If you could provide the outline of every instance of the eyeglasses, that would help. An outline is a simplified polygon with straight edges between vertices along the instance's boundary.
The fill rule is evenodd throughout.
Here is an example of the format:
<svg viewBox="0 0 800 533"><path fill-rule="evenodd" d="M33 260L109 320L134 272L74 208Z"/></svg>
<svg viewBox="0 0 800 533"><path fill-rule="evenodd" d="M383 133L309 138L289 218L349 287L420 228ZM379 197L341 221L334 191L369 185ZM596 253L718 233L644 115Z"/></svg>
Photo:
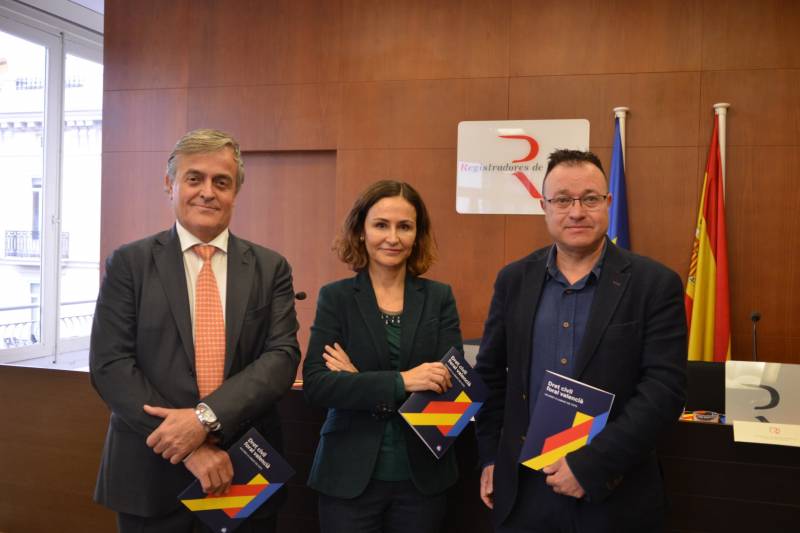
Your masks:
<svg viewBox="0 0 800 533"><path fill-rule="evenodd" d="M564 195L557 196L553 198L545 199L545 201L556 209L564 211L570 209L576 200L587 210L592 210L601 208L608 195L588 194L581 197L572 197Z"/></svg>

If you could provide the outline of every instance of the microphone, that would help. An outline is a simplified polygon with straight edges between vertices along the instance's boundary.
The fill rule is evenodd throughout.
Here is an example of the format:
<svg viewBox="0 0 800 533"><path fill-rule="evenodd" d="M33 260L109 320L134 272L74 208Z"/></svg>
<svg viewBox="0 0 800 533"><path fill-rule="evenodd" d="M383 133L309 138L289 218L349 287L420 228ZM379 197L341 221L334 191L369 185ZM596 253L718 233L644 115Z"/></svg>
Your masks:
<svg viewBox="0 0 800 533"><path fill-rule="evenodd" d="M761 313L755 310L750 313L750 319L752 322L752 355L753 361L757 361L757 323L761 318Z"/></svg>
<svg viewBox="0 0 800 533"><path fill-rule="evenodd" d="M307 296L306 292L302 291L295 293L295 299L299 301L305 300L307 297Z"/></svg>

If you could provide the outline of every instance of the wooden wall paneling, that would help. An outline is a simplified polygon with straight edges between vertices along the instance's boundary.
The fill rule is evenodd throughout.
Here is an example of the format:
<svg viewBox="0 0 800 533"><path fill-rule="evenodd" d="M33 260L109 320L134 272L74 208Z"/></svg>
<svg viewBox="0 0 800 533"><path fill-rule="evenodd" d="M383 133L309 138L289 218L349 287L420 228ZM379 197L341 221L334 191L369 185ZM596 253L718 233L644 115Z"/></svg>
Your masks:
<svg viewBox="0 0 800 533"><path fill-rule="evenodd" d="M196 3L188 0L175 0L168 2L157 0L140 0L134 4L124 0L106 0L104 22L104 90L111 90L168 88L185 87L188 79L188 58L189 42L186 34L195 30L187 25L190 11L196 9Z"/></svg>
<svg viewBox="0 0 800 533"><path fill-rule="evenodd" d="M668 2L657 0L620 0L613 2L600 2L589 0L566 2L513 0L511 9L510 66L511 76L554 74L654 72L699 70L701 59L702 24L701 13L702 6L694 0L679 0Z"/></svg>
<svg viewBox="0 0 800 533"><path fill-rule="evenodd" d="M796 527L798 512L796 507L774 505L769 502L761 501L721 500L715 497L701 497L691 494L675 492L669 495L672 512L668 516L666 531L672 533L727 532L775 531L790 532ZM762 480L768 478L761 476ZM714 509L710 514L709 509Z"/></svg>
<svg viewBox="0 0 800 533"><path fill-rule="evenodd" d="M0 531L34 533L93 531L114 531L116 515L94 503L92 499L108 417L107 409L90 385L88 373L0 366L0 403L10 407L5 419L12 431L5 431L0 438L0 455L3 473L0 479Z"/></svg>
<svg viewBox="0 0 800 533"><path fill-rule="evenodd" d="M507 118L507 105L508 83L506 78L489 78L485 79L462 79L353 83L343 84L342 97L341 126L339 132L339 149L376 148L455 148L457 144L457 123L466 120L499 120Z"/></svg>
<svg viewBox="0 0 800 533"><path fill-rule="evenodd" d="M101 215L102 224L100 248L101 266L112 251L123 244L139 239L170 227L174 221L174 212L164 188L164 178L169 152L108 152L103 154L102 164Z"/></svg>
<svg viewBox="0 0 800 533"><path fill-rule="evenodd" d="M628 146L695 146L697 142L697 109L699 105L700 76L696 73L631 74L576 76L541 76L510 79L509 102L509 116L513 119L544 119L585 118L590 121L591 147L611 147L613 142L614 123L613 107L629 106L626 142Z"/></svg>
<svg viewBox="0 0 800 533"><path fill-rule="evenodd" d="M496 77L508 75L508 53L510 0L448 0L433 2L418 0L399 2L388 0L375 1L345 0L342 4L342 42L341 79L347 81L393 80Z"/></svg>
<svg viewBox="0 0 800 533"><path fill-rule="evenodd" d="M626 125L626 145L631 147L638 146L696 146L698 142L698 124L697 115L700 104L701 75L697 72L675 72L673 73L646 73L630 75L630 96L629 103L621 104L630 108ZM610 108L608 122L612 127L613 136L613 112Z"/></svg>
<svg viewBox="0 0 800 533"><path fill-rule="evenodd" d="M228 131L238 139L242 149L248 151L283 150L327 150L336 148L340 114L341 86L335 83L293 85L271 85L201 88L191 88L188 92L188 128L211 127Z"/></svg>
<svg viewBox="0 0 800 533"><path fill-rule="evenodd" d="M307 299L295 302L301 328L298 337L303 353L307 346L309 329L313 320L319 288L336 278L336 261L330 249L336 227L332 199L335 193L336 157L333 152L300 152L296 153L245 153L246 180L237 199L231 229L237 235L275 250L287 258L293 269L294 290L307 292Z"/></svg>
<svg viewBox="0 0 800 533"><path fill-rule="evenodd" d="M761 4L740 0L725 5L717 0L667 2L621 0L610 4L581 0L577 3L453 0L434 6L414 0L410 3L327 2L277 0L263 4L250 0L235 10L210 1L161 3L148 0L134 8L112 0L106 11L106 123L102 255L120 243L148 234L150 221L172 220L168 204L161 207L160 187L123 181L114 173L160 180L162 161L138 162L136 158L155 151L161 157L187 129L201 125L223 127L238 136L246 150L368 149L380 154L383 149L454 149L460 120L585 117L592 122L592 148L600 152L611 146L613 106L628 104L629 188L633 244L684 274L687 257L682 229L656 239L653 218L694 221L712 117L711 103L730 100L729 147L797 147L800 142L800 73L792 38L797 9L790 1L774 0ZM730 223L735 262L753 249L765 250L771 265L774 243L755 239L742 228L775 227L775 218L748 210ZM503 217L501 264L522 254L546 238L526 217ZM738 287L739 266L732 276L736 332L742 309L773 293ZM336 183L333 206L335 227L357 191L343 195L342 184ZM796 338L783 317L766 336ZM469 313L461 319L477 328L482 303L468 302ZM778 301L762 305L771 314L795 317ZM456 232L439 237L445 247L470 236ZM762 175L754 158L742 180ZM694 146L695 174L690 161L679 154ZM196 24L200 29L186 39L181 29ZM458 303L474 298L464 293ZM338 84L339 79L362 81Z"/></svg>
<svg viewBox="0 0 800 533"><path fill-rule="evenodd" d="M702 75L702 92L700 112L701 140L710 139L713 126L713 104L719 102L729 102L731 106L728 111L727 145L800 145L800 70L753 70L719 71L705 71Z"/></svg>
<svg viewBox="0 0 800 533"><path fill-rule="evenodd" d="M544 217L540 215L507 215L505 227L505 245L504 264L508 264L521 258L542 247L550 245L553 241L546 228Z"/></svg>
<svg viewBox="0 0 800 533"><path fill-rule="evenodd" d="M749 334L751 326L749 317L752 310L760 310L763 319L758 325L759 333L766 336L800 337L800 306L796 303L800 295L800 258L796 252L800 247L800 220L796 215L800 210L800 196L797 192L796 174L800 164L800 148L760 146L752 147L734 147L728 150L726 171L727 176L726 212L728 229L733 331L741 335ZM749 347L742 346L744 352L749 355ZM800 361L800 353L790 355ZM782 358L791 354L775 354Z"/></svg>
<svg viewBox="0 0 800 533"><path fill-rule="evenodd" d="M649 148L629 147L626 152L626 185L628 198L629 220L632 250L661 262L677 272L685 284L687 277L696 222L705 156L699 161L697 147L665 147Z"/></svg>
<svg viewBox="0 0 800 533"><path fill-rule="evenodd" d="M340 28L339 23L340 6L338 2L313 0L241 0L233 4L222 6L214 0L192 1L190 20L192 31L187 38L191 43L189 54L189 87L203 87L336 81L338 77Z"/></svg>
<svg viewBox="0 0 800 533"><path fill-rule="evenodd" d="M793 489L798 472L800 451L790 446L768 446L733 442L733 429L730 425L677 422L672 429L661 437L657 449L663 468L666 493L671 505L667 510L668 531L717 532L792 531L800 513L800 493Z"/></svg>
<svg viewBox="0 0 800 533"><path fill-rule="evenodd" d="M769 503L778 505L797 506L798 499L795 480L786 475L786 465L753 464L741 463L737 465L736 475L739 480L750 480L750 483L732 483L727 474L730 468L730 463L723 461L713 461L703 460L687 461L683 458L662 457L663 467L668 472L671 486L694 487L698 496L714 497L721 500L736 500L755 501L762 500L765 496L762 480L771 479L770 495L776 498Z"/></svg>
<svg viewBox="0 0 800 533"><path fill-rule="evenodd" d="M360 192L369 184L379 179L390 178L409 182L420 192L429 211L439 248L439 260L426 276L453 286L461 321L470 324L470 330L464 334L474 338L476 327L485 320L495 275L502 265L504 241L502 216L483 216L461 215L455 212L455 149L441 150L344 150L339 152L337 175L337 203L342 207L341 220Z"/></svg>
<svg viewBox="0 0 800 533"><path fill-rule="evenodd" d="M183 89L163 89L149 90L104 91L103 136L103 153L119 151L171 151L177 141L187 130L187 91Z"/></svg>
<svg viewBox="0 0 800 533"><path fill-rule="evenodd" d="M775 317L762 313L762 320L758 323L757 346L757 360L770 362L800 364L800 338L788 337L782 334L778 335L766 335L762 333L761 327L768 321L774 321ZM752 325L749 330L741 329L732 333L732 360L752 361ZM751 324L748 318L752 310L750 310L745 317L736 317L740 322L745 321Z"/></svg>
<svg viewBox="0 0 800 533"><path fill-rule="evenodd" d="M800 5L794 0L764 0L760 1L744 0L733 1L727 0L703 0L703 32L702 53L704 70L764 69L769 68L800 68L800 46L797 46L797 29L800 25Z"/></svg>
<svg viewBox="0 0 800 533"><path fill-rule="evenodd" d="M596 76L542 76L518 78L511 78L509 84L509 119L525 120L584 118L590 121L590 140L593 147L612 145L613 135L613 108L629 103L631 79L629 75L610 75Z"/></svg>

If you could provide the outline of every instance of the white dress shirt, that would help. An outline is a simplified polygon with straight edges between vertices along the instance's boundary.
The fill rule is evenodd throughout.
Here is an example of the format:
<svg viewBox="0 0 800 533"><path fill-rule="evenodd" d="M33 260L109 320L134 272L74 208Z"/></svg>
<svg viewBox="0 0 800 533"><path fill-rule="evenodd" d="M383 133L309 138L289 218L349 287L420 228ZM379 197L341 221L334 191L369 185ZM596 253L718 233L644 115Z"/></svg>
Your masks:
<svg viewBox="0 0 800 533"><path fill-rule="evenodd" d="M217 250L211 259L212 270L215 276L222 306L223 318L225 318L226 308L227 266L227 249L229 237L229 232L227 228L211 241L205 243L192 234L176 220L176 228L183 254L184 269L186 277L193 337L194 335L195 303L195 291L197 278L204 262L192 249L196 244L207 244L215 246Z"/></svg>

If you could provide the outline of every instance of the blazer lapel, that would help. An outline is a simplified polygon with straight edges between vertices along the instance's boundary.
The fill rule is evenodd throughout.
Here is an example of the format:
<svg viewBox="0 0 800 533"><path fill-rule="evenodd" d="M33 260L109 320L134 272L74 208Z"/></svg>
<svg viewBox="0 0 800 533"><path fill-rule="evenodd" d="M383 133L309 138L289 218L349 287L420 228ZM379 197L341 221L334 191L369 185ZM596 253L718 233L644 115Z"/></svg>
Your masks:
<svg viewBox="0 0 800 533"><path fill-rule="evenodd" d="M521 377L524 391L530 390L530 368L532 353L532 338L536 312L545 276L547 257L548 257L547 249L527 262L521 288L516 306L518 311L514 315L517 319L514 329L522 334L521 349L519 357Z"/></svg>
<svg viewBox="0 0 800 533"><path fill-rule="evenodd" d="M581 345L578 353L574 375L579 379L595 351L625 291L630 278L630 272L626 272L630 263L619 251L617 247L608 240L601 274L591 308L589 318Z"/></svg>
<svg viewBox="0 0 800 533"><path fill-rule="evenodd" d="M381 370L391 370L391 366L386 337L385 326L380 318L378 306L368 273L364 271L359 272L354 280L354 295L357 306L371 337L377 358L378 365Z"/></svg>
<svg viewBox="0 0 800 533"><path fill-rule="evenodd" d="M182 253L178 236L174 226L170 231L164 232L157 237L153 250L153 258L176 325L191 367L194 368L195 362L194 344L192 332L188 293Z"/></svg>
<svg viewBox="0 0 800 533"><path fill-rule="evenodd" d="M401 369L406 369L411 367L411 355L414 338L420 322L425 300L425 295L423 291L423 284L415 277L407 275L404 290L404 295L403 312L401 318L400 357L399 363Z"/></svg>
<svg viewBox="0 0 800 533"><path fill-rule="evenodd" d="M228 377L243 324L254 276L254 264L250 247L231 233L228 241L227 264L226 307L225 319L226 341L226 351L224 375Z"/></svg>

